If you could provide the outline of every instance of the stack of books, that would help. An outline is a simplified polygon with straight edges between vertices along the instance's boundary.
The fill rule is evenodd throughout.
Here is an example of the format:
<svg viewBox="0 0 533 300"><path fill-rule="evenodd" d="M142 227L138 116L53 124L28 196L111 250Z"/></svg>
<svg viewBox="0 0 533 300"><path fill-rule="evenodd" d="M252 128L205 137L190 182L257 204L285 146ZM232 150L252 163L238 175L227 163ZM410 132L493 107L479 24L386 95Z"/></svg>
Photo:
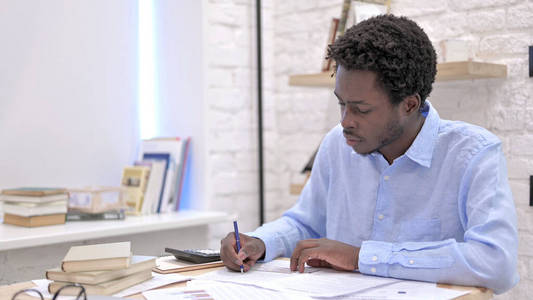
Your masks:
<svg viewBox="0 0 533 300"><path fill-rule="evenodd" d="M60 267L46 271L46 279L53 280L48 287L50 293L54 293L65 285L76 283L81 284L85 289L88 295L112 295L122 290L152 278L152 268L156 266L156 258L151 256L132 256L130 242L122 242L118 243L97 244L71 247L62 262ZM78 291L65 289L60 292L65 295L77 295Z"/></svg>
<svg viewBox="0 0 533 300"><path fill-rule="evenodd" d="M68 194L66 190L62 188L45 188L23 187L25 188L6 189L1 192L0 199L4 202L3 207L4 214L3 223L28 227L33 227L60 224L64 224L67 211L68 199Z"/></svg>

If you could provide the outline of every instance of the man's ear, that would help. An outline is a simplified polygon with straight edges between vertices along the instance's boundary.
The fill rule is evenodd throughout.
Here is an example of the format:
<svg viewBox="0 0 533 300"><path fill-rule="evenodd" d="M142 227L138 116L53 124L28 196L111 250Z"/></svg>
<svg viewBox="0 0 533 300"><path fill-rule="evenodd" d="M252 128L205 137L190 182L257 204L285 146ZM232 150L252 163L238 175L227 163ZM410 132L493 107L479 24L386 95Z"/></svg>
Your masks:
<svg viewBox="0 0 533 300"><path fill-rule="evenodd" d="M415 93L415 94L405 97L402 104L404 112L409 115L410 114L418 112L420 108L421 104L421 98L418 93Z"/></svg>

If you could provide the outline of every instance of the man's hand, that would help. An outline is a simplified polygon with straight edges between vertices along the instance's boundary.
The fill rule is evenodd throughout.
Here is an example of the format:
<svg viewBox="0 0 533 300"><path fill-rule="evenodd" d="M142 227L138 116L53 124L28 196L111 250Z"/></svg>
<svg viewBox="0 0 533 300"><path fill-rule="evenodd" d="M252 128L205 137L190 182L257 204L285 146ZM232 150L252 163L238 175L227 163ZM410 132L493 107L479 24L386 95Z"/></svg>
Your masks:
<svg viewBox="0 0 533 300"><path fill-rule="evenodd" d="M295 271L304 272L305 263L314 267L330 267L339 270L354 271L358 265L358 259L360 248L340 242L323 238L324 239L311 239L299 241L291 257L290 264L291 271Z"/></svg>
<svg viewBox="0 0 533 300"><path fill-rule="evenodd" d="M241 248L238 254L237 250L235 237L235 233L231 232L225 238L221 240L220 256L226 267L235 271L240 271L240 265L243 264L245 273L255 264L257 260L263 256L266 250L264 242L260 239L251 237L243 234L239 234Z"/></svg>

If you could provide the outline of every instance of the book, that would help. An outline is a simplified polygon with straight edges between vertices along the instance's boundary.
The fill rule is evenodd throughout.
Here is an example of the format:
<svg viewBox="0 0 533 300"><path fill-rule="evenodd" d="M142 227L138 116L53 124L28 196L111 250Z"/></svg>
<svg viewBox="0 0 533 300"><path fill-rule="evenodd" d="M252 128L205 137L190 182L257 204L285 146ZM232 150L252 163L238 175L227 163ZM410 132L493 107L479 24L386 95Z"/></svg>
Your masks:
<svg viewBox="0 0 533 300"><path fill-rule="evenodd" d="M42 203L58 201L64 200L68 200L69 198L68 194L60 194L40 196L33 196L13 195L1 194L0 197L0 201L18 202L37 203Z"/></svg>
<svg viewBox="0 0 533 300"><path fill-rule="evenodd" d="M67 200L61 200L59 201L40 203L14 202L4 202L3 211L9 214L28 217L33 216L45 215L58 214L67 214Z"/></svg>
<svg viewBox="0 0 533 300"><path fill-rule="evenodd" d="M149 178L150 168L146 166L128 166L123 169L122 180L121 186L125 189L126 201L127 209L126 213L136 215L140 215L144 199L145 192L147 187L147 183Z"/></svg>
<svg viewBox="0 0 533 300"><path fill-rule="evenodd" d="M119 242L117 243L111 243L75 246L71 247L62 261L61 265L61 269L66 272L100 271L126 268L130 265L131 251L131 242Z"/></svg>
<svg viewBox="0 0 533 300"><path fill-rule="evenodd" d="M169 137L167 138L155 138L142 141L140 159L145 160L146 155L147 153L156 154L169 154L170 161L168 166L165 185L163 193L163 200L159 208L158 212L166 212L172 210L174 202L175 204L177 200L176 190L178 187L178 180L177 175L181 167L180 166L182 155L184 149L183 140L178 137Z"/></svg>
<svg viewBox="0 0 533 300"><path fill-rule="evenodd" d="M173 177L173 167L170 154L166 153L143 153L143 161L160 161L164 162L165 168L164 166L165 173L164 171L161 189L157 202L156 209L156 213L164 212L166 207L168 205L170 189L168 188L171 184L171 177Z"/></svg>
<svg viewBox="0 0 533 300"><path fill-rule="evenodd" d="M332 18L330 25L330 29L328 37L324 59L322 62L322 72L326 72L331 70L333 66L331 58L328 58L328 49L330 45L334 43L336 36L337 30L339 23L339 19L337 18Z"/></svg>
<svg viewBox="0 0 533 300"><path fill-rule="evenodd" d="M69 282L74 282L84 284L97 284L123 277L146 270L150 270L156 266L156 257L150 256L138 256L136 255L131 257L131 262L130 266L124 269L120 269L107 271L74 272L65 272L58 268L51 269L46 271L46 278L50 280Z"/></svg>
<svg viewBox="0 0 533 300"><path fill-rule="evenodd" d="M53 187L55 188L35 187L22 187L18 188L10 189L5 189L0 192L4 195L8 195L29 196L34 196L36 197L52 195L65 194L67 193L67 190L63 188L59 188Z"/></svg>
<svg viewBox="0 0 533 300"><path fill-rule="evenodd" d="M187 172L187 163L189 155L189 151L191 142L191 138L189 137L188 136L183 144L183 148L182 155L180 161L178 174L177 178L176 199L174 207L174 211L178 211L179 210L180 202L183 191L184 178L186 177Z"/></svg>
<svg viewBox="0 0 533 300"><path fill-rule="evenodd" d="M159 202L160 196L162 192L162 188L164 183L163 179L166 171L165 168L166 161L160 160L155 160L153 161L144 161L136 162L135 164L144 165L150 167L150 169L148 181L141 210L142 214L148 214L157 212L157 206Z"/></svg>
<svg viewBox="0 0 533 300"><path fill-rule="evenodd" d="M125 210L112 210L103 212L95 213L89 213L81 211L76 211L72 210L67 212L66 219L68 221L81 221L104 220L125 220Z"/></svg>
<svg viewBox="0 0 533 300"><path fill-rule="evenodd" d="M152 274L151 270L145 270L140 272L134 273L130 275L113 280L105 282L98 284L82 284L86 291L87 295L111 295L116 293L127 288L145 281L152 278ZM53 281L49 284L48 289L51 294L55 293L58 290L65 285L72 284L72 282ZM64 295L76 296L79 290L73 289L66 289L61 291L61 294Z"/></svg>
<svg viewBox="0 0 533 300"><path fill-rule="evenodd" d="M156 266L152 270L157 273L163 274L176 273L197 270L218 267L224 266L223 261L218 261L198 264L180 260L179 262L174 256L163 256L165 257L160 257L156 259Z"/></svg>
<svg viewBox="0 0 533 300"><path fill-rule="evenodd" d="M37 216L29 216L29 217L10 214L8 213L4 213L4 218L3 220L4 224L8 224L27 227L35 227L52 225L63 224L65 223L65 218L66 214L57 214Z"/></svg>

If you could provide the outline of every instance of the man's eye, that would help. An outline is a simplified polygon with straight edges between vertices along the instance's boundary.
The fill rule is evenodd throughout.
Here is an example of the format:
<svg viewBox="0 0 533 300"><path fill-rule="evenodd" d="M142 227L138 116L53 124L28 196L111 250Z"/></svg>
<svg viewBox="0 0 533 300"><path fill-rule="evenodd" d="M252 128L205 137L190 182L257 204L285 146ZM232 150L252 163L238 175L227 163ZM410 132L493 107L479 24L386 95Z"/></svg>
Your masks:
<svg viewBox="0 0 533 300"><path fill-rule="evenodd" d="M357 111L362 114L365 114L370 112L370 110L362 110L358 108L357 107Z"/></svg>
<svg viewBox="0 0 533 300"><path fill-rule="evenodd" d="M337 103L342 107L344 107L346 104L342 102Z"/></svg>

